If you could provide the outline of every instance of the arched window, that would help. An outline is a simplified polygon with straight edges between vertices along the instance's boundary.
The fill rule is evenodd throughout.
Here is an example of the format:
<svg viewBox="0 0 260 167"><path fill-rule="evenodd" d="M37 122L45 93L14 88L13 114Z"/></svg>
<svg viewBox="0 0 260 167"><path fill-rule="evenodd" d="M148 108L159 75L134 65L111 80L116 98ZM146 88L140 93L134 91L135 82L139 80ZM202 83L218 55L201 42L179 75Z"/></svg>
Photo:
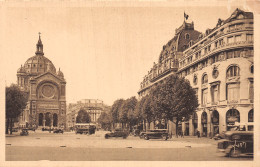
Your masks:
<svg viewBox="0 0 260 167"><path fill-rule="evenodd" d="M186 34L185 35L185 39L190 39L190 35L188 33Z"/></svg>
<svg viewBox="0 0 260 167"><path fill-rule="evenodd" d="M228 125L230 123L233 124L236 122L240 122L240 114L238 110L234 109L231 109L227 111L226 116L226 121Z"/></svg>
<svg viewBox="0 0 260 167"><path fill-rule="evenodd" d="M233 65L229 67L227 71L226 77L229 78L237 76L240 76L240 69L237 65Z"/></svg>
<svg viewBox="0 0 260 167"><path fill-rule="evenodd" d="M255 66L251 65L250 70L250 71L253 75L254 71L254 67Z"/></svg>
<svg viewBox="0 0 260 167"><path fill-rule="evenodd" d="M255 110L251 109L248 114L248 122L254 122L254 111Z"/></svg>
<svg viewBox="0 0 260 167"><path fill-rule="evenodd" d="M217 110L214 110L212 114L212 118L211 116L212 119L212 123L215 124L219 124L219 114Z"/></svg>
<svg viewBox="0 0 260 167"><path fill-rule="evenodd" d="M202 77L202 84L208 83L208 75L206 74L205 73Z"/></svg>
<svg viewBox="0 0 260 167"><path fill-rule="evenodd" d="M207 113L204 111L201 116L201 122L203 123L207 123Z"/></svg>

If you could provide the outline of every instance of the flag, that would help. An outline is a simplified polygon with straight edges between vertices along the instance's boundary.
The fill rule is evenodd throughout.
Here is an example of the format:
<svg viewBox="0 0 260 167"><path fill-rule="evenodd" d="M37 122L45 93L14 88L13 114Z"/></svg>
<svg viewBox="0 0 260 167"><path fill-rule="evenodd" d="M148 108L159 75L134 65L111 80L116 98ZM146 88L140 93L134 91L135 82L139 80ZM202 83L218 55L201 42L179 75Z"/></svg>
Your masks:
<svg viewBox="0 0 260 167"><path fill-rule="evenodd" d="M187 15L184 11L184 18L187 20L189 16L190 15Z"/></svg>

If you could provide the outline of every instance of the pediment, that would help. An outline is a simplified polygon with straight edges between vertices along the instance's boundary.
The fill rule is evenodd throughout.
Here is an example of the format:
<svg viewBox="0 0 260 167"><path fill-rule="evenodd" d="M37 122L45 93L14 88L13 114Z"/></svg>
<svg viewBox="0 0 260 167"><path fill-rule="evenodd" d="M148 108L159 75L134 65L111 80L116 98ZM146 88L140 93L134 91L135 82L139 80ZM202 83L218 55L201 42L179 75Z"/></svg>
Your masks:
<svg viewBox="0 0 260 167"><path fill-rule="evenodd" d="M44 73L34 78L36 80L52 80L58 82L65 82L65 80L58 77L57 75L50 72L45 72L47 73Z"/></svg>

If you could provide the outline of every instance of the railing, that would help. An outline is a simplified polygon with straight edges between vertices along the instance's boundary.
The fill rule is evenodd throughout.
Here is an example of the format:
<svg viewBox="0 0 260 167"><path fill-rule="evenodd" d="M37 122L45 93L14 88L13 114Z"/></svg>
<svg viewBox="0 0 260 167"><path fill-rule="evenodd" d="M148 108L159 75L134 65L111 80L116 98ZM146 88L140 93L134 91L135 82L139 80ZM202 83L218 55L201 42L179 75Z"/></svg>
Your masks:
<svg viewBox="0 0 260 167"><path fill-rule="evenodd" d="M179 69L181 70L187 68L185 67L189 67L186 65L192 64L196 62L202 61L200 60L208 56L220 51L221 50L234 46L246 45L250 45L254 43L253 41L238 41L240 42L226 43L225 43L221 45L216 48L214 48L210 51L209 51L203 55L200 59L195 59L191 62L186 64L181 68ZM184 59L188 59L186 58L190 56L187 55L186 54Z"/></svg>

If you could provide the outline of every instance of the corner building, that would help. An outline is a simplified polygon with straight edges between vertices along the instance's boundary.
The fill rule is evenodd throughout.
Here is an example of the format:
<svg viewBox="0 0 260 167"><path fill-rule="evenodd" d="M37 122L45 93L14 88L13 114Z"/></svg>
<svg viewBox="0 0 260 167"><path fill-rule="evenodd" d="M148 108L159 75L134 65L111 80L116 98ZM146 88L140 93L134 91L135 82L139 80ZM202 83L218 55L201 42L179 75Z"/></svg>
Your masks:
<svg viewBox="0 0 260 167"><path fill-rule="evenodd" d="M242 128L249 131L253 130L254 96L254 67L253 50L254 46L253 41L253 14L250 12L245 12L237 8L226 21L219 19L217 25L212 29L207 29L205 33L195 37L188 33L183 37L190 36L189 44L186 42L183 47L185 48L182 52L178 52L176 61L179 65L176 65L174 73L189 80L192 87L196 90L199 103L196 113L191 116L189 121L183 122L179 125L180 130L186 135L195 135L198 130L202 136L209 137L222 132L238 128ZM138 93L140 98L149 93L149 89L152 85L171 74L166 72L171 69L164 63L170 55L166 50L174 50L171 44L172 39L163 49L158 63L150 70L158 73L149 72L141 83L141 88ZM162 72L160 72L162 67L167 67ZM175 39L178 34L176 33ZM188 24L184 22L183 24Z"/></svg>
<svg viewBox="0 0 260 167"><path fill-rule="evenodd" d="M65 127L66 123L66 97L65 92L66 86L66 82L63 74L60 70L56 72L56 68L50 60L44 56L43 47L40 35L38 42L36 45L36 50L35 55L27 60L24 65L21 65L17 72L17 82L19 87L24 91L28 92L29 98L26 109L24 110L19 119L20 126L27 127L31 127L40 128L48 126L49 127Z"/></svg>

